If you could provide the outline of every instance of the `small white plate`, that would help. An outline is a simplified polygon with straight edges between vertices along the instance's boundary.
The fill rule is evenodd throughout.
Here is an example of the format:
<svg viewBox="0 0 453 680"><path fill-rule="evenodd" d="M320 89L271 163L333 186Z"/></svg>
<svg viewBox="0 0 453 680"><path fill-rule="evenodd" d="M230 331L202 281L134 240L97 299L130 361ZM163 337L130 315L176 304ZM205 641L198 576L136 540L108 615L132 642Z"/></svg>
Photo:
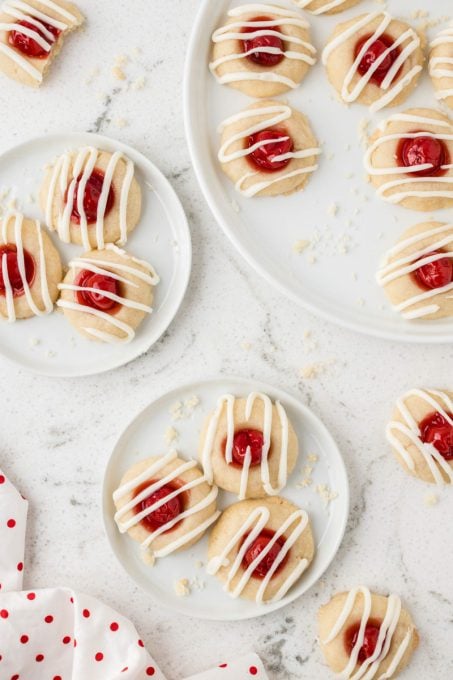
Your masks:
<svg viewBox="0 0 453 680"><path fill-rule="evenodd" d="M130 577L159 603L185 615L212 620L238 620L256 617L278 609L293 601L309 589L323 574L333 559L343 538L349 511L349 487L344 463L338 448L324 425L309 409L287 393L268 385L244 379L222 377L215 380L202 381L178 388L154 401L133 420L118 440L106 469L103 485L103 519L108 539L117 558ZM282 600L268 605L258 605L253 602L232 598L223 591L220 581L215 577L207 575L204 568L197 567L197 563L206 561L208 540L206 536L191 548L158 561L153 567L145 565L140 556L140 546L126 534L120 534L113 518L115 512L112 496L124 472L136 462L148 456L164 453L166 447L164 435L167 428L174 427L180 436L173 444L184 458L196 458L200 430L205 417L214 407L219 396L228 392L239 396L246 395L252 391L261 391L282 402L294 427L299 440L300 454L297 465L282 495L308 511L311 519L317 550L315 558L307 571ZM173 422L171 412L175 402L183 403L195 395L200 399L199 405L185 418ZM304 488L298 488L297 484L303 476L304 467L309 464L307 456L312 453L319 457L312 472L313 484ZM190 596L178 597L174 591L174 583L184 577L196 583ZM325 484L339 495L326 506L315 491L318 484ZM221 510L238 500L233 494L219 491L219 505Z"/></svg>
<svg viewBox="0 0 453 680"><path fill-rule="evenodd" d="M136 165L136 176L142 189L143 203L141 220L129 238L125 248L133 254L151 263L162 279L155 290L154 311L145 318L132 342L128 344L110 344L94 342L81 337L69 322L57 311L47 316L18 321L13 324L0 322L0 353L7 358L36 373L52 376L69 377L97 374L120 366L136 358L158 340L174 318L185 294L191 270L191 242L187 220L177 195L163 174L144 156L134 149L116 140L90 133L51 135L33 139L11 149L0 156L0 191L10 190L5 203L11 198L16 198L17 207L28 216L43 220L37 200L44 167L56 156L69 149L89 145L109 151L123 151ZM55 234L50 234L65 263L81 252L83 247L63 244Z"/></svg>
<svg viewBox="0 0 453 680"><path fill-rule="evenodd" d="M219 85L209 71L212 32L221 24L230 6L245 4L245 0L203 0L193 31L186 61L184 109L187 139L195 172L206 199L218 223L243 257L265 278L285 294L311 311L348 328L376 336L400 341L442 343L453 341L453 319L446 319L433 322L406 321L393 310L374 278L382 256L408 227L429 219L429 215L390 205L376 197L373 188L364 181L363 154L358 133L362 120L370 120L370 131L396 109L387 109L371 117L366 107L358 105L344 106L336 100L321 61L321 52L334 26L355 16L379 9L374 0L365 0L352 9L337 15L315 17L305 12L311 26L313 42L318 50L318 61L299 88L281 97L307 115L323 148L318 170L313 174L305 190L288 197L246 199L238 194L223 173L217 160L219 141L217 127L221 121L255 101L229 87ZM420 84L399 110L416 106L437 108L433 87L425 67ZM451 0L438 0L434 3L424 0L419 6L429 10L431 19L451 15ZM418 23L410 14L413 8L408 0L392 0L390 11L395 16L405 18L412 24ZM310 250L298 255L293 249L295 242L302 239L318 242L313 252L317 262L309 263ZM434 215L436 220L449 221L452 211L441 210ZM441 24L429 30L429 39L443 28ZM278 4L297 9L289 0L279 0ZM328 207L338 205L338 212L334 217Z"/></svg>

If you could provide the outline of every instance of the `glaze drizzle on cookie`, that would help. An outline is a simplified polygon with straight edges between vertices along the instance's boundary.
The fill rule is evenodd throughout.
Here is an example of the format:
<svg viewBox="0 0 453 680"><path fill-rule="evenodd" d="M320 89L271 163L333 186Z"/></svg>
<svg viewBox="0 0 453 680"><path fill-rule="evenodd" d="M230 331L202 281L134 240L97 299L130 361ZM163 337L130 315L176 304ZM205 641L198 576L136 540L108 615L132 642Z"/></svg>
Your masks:
<svg viewBox="0 0 453 680"><path fill-rule="evenodd" d="M278 413L281 432L281 446L277 488L273 487L270 481L269 463L268 459L271 443L273 412L272 401L266 394L253 392L248 395L245 410L245 420L250 418L256 399L261 399L264 406L263 437L263 445L261 457L261 478L265 492L269 495L277 495L287 483L288 451L289 425L286 411L278 400L275 404ZM218 430L219 420L225 405L227 417L227 435L225 451L225 459L228 465L233 463L233 442L235 430L234 412L235 396L228 394L221 396L218 400L216 409L209 420L201 457L202 465L209 483L213 483L212 451L215 437ZM251 456L250 447L247 448L242 470L239 497L240 501L245 498L248 484Z"/></svg>
<svg viewBox="0 0 453 680"><path fill-rule="evenodd" d="M137 288L138 284L132 279L137 278L152 286L158 285L160 279L150 264L142 260L136 259L112 244L108 244L106 248L124 257L126 263L120 263L93 258L83 257L76 258L67 265L76 272L85 270L111 278L121 283ZM116 318L112 315L90 306L83 305L76 301L65 300L60 298L57 303L59 307L92 315L101 319L124 332L123 338L95 328L85 327L83 330L100 340L109 343L129 343L135 336L135 331L130 325ZM108 291L103 290L101 295L128 308L135 309L151 314L154 309L142 303L120 296ZM61 282L58 289L63 290L88 292L99 294L100 290ZM147 273L133 266L133 262L147 268ZM133 278L129 278L126 274L130 274Z"/></svg>
<svg viewBox="0 0 453 680"><path fill-rule="evenodd" d="M440 127L440 132L400 132L392 134L383 134L367 149L364 159L364 166L370 176L401 175L398 179L387 182L377 188L376 192L382 199L391 203L401 203L404 199L413 197L422 198L440 198L453 199L453 176L451 172L453 164L449 163L441 165L440 169L444 171L451 171L444 177L416 176L412 179L404 176L408 174L432 170L432 165L428 163L406 167L393 166L384 168L377 168L372 165L372 156L376 149L386 143L404 139L416 139L420 137L431 137L442 141L453 142L453 131L451 123L441 119L404 113L399 113L391 116L379 125L379 129L384 132L387 126L394 121L401 121L411 123L415 127L419 129L426 125ZM437 189L419 190L410 189L414 183L431 184L438 185ZM393 193L387 193L396 188L401 190ZM441 188L443 184L447 185L446 189Z"/></svg>
<svg viewBox="0 0 453 680"><path fill-rule="evenodd" d="M244 143L238 151L228 152L231 146L241 140L247 140L250 136L279 124L292 117L292 108L284 104L277 104L273 106L267 106L258 108L248 109L232 116L221 123L219 127L219 133L230 125L242 120L251 119L258 117L263 119L251 125L246 129L229 137L221 147L218 153L218 158L221 163L227 163L252 154L255 149L266 142L262 140L254 146L247 147ZM244 184L251 178L264 176L261 172L248 172L241 176L235 185L236 190L246 197L253 197L273 184L298 175L310 173L317 169L319 165L310 165L280 174L276 178L267 180L257 181L244 188ZM322 150L318 147L289 152L275 157L274 162L290 159L304 159L319 155ZM280 140L272 139L273 143Z"/></svg>
<svg viewBox="0 0 453 680"><path fill-rule="evenodd" d="M341 90L341 98L348 103L354 102L369 83L373 75L388 56L397 48L401 48L401 52L397 57L382 81L380 87L385 93L370 106L370 111L375 112L390 104L410 83L423 68L420 64L415 65L404 76L393 83L399 71L404 65L407 60L420 46L420 39L414 29L409 28L390 44L374 62L368 70L358 80L354 87L350 90L351 83L357 75L359 66L368 49L386 30L393 20L389 13L376 11L360 18L357 22L330 41L325 48L322 55L323 64L327 64L328 59L333 51L377 18L382 16L382 20L372 35L363 45L346 75Z"/></svg>
<svg viewBox="0 0 453 680"><path fill-rule="evenodd" d="M148 486L116 512L114 518L118 526L120 533L124 533L139 523L147 516L172 499L185 492L208 481L206 476L200 476L168 494L149 507L138 513L132 515L130 519L122 521L125 516L145 499L177 478L185 472L198 466L195 460L191 460L183 463L174 470L161 479ZM176 451L171 451L134 478L121 486L112 494L115 502L120 500L131 493L145 482L158 476L161 470L178 457ZM155 539L186 518L197 513L209 506L216 500L218 493L217 487L213 486L208 495L195 505L180 513L173 519L151 533L141 544L143 550L149 552ZM184 534L160 550L151 551L155 558L164 557L179 549L194 538L202 533L217 520L220 515L220 511L214 511L212 515L193 530Z"/></svg>
<svg viewBox="0 0 453 680"><path fill-rule="evenodd" d="M287 59L302 61L310 65L316 64L316 60L313 55L316 54L316 50L312 44L296 36L286 34L277 29L281 26L295 26L304 29L309 29L309 24L299 14L273 5L254 3L231 9L228 13L228 17L234 17L253 12L260 14L273 14L275 18L258 21L250 21L240 20L226 25L216 30L212 36L212 42L219 43L230 40L247 41L270 35L298 47L297 50L289 50L268 46L255 47L251 50L224 56L210 63L209 68L220 84L224 84L241 81L256 81L279 82L292 89L297 87L298 83L274 70L246 71L240 71L218 75L217 70L220 66L226 63L246 58L252 54L266 54L281 55ZM253 32L243 30L256 28Z"/></svg>
<svg viewBox="0 0 453 680"><path fill-rule="evenodd" d="M415 472L415 462L409 448L403 444L397 433L401 434L406 437L422 456L429 468L435 483L440 486L446 484L440 469L448 478L453 483L453 469L431 442L423 442L420 435L419 423L415 420L406 403L407 399L412 396L417 397L425 402L443 417L448 424L453 427L453 421L449 414L453 413L453 402L445 392L434 390L424 390L414 389L409 391L397 401L397 408L402 417L404 422L393 421L389 423L386 429L387 440L398 452L411 472Z"/></svg>
<svg viewBox="0 0 453 680"><path fill-rule="evenodd" d="M449 28L440 32L438 36L431 42L430 47L433 48L440 46L445 46L448 53L443 56L434 56L431 54L429 62L429 70L430 74L433 79L448 78L451 80L451 87L446 89L442 89L435 92L435 97L440 100L443 100L453 96L453 28ZM452 46L449 50L447 46Z"/></svg>
<svg viewBox="0 0 453 680"><path fill-rule="evenodd" d="M322 6L317 9L312 9L311 6L315 0L293 0L294 4L302 9L306 9L314 15L320 15L326 13L335 8L339 7L347 2L347 0L327 0Z"/></svg>
<svg viewBox="0 0 453 680"><path fill-rule="evenodd" d="M70 243L71 214L75 198L80 219L80 229L84 248L90 251L89 227L84 207L85 187L96 166L100 151L93 147L84 147L79 150L74 159L72 153L68 152L59 157L54 164L46 198L46 222L49 228L55 228L63 242ZM134 163L118 151L112 154L105 172L102 189L97 208L97 217L95 226L96 244L97 249L104 249L104 221L109 194L117 166L121 159L126 165L126 171L122 183L119 201L119 217L120 237L119 244L124 245L127 241L128 228L127 219L127 213L129 194L134 174ZM57 186L59 187L60 201L57 207L58 213L54 224L53 214L55 197ZM74 195L77 186L77 196ZM69 171L72 163L72 172Z"/></svg>
<svg viewBox="0 0 453 680"><path fill-rule="evenodd" d="M1 5L1 11L14 19L11 23L0 23L0 31L16 31L32 39L42 48L50 54L57 38L49 31L45 24L49 25L62 32L79 24L79 18L52 0L39 0L40 4L46 6L60 16L58 20L51 16L38 10L30 4L21 0L9 0ZM32 65L31 61L7 44L0 41L0 51L13 61L37 82L41 83L44 75ZM26 22L36 28L30 28L14 21L15 20Z"/></svg>
<svg viewBox="0 0 453 680"><path fill-rule="evenodd" d="M409 645L413 634L412 627L408 629L401 643L398 647L385 673L378 675L380 663L388 657L394 634L399 622L401 611L401 601L398 595L391 594L387 599L387 608L385 616L380 627L379 634L374 652L371 656L363 661L358 670L354 672L359 662L359 653L364 643L366 626L370 618L372 603L372 596L368 588L362 586L351 590L348 594L343 608L326 639L322 641L325 646L334 640L342 631L354 609L355 602L358 596L362 594L363 602L363 610L356 642L352 650L348 664L336 677L340 680L371 680L377 676L377 680L385 680L392 677L395 672Z"/></svg>
<svg viewBox="0 0 453 680"><path fill-rule="evenodd" d="M395 280L408 275L425 265L446 258L453 258L453 251L445 251L441 250L453 242L453 224L446 224L427 230L407 238L399 243L388 251L376 278L379 285L383 287ZM435 288L410 297L394 307L395 311L400 311L405 319L414 319L421 318L440 311L440 305L436 303L424 305L414 309L409 309L422 302L428 302L433 297L453 292L453 282L439 288ZM407 249L435 235L439 235L439 239L406 255L400 254Z"/></svg>
<svg viewBox="0 0 453 680"><path fill-rule="evenodd" d="M245 555L266 526L270 518L270 510L264 506L259 506L252 511L238 531L234 534L221 553L210 560L207 566L207 572L211 575L215 575L221 568L230 566L229 553L238 546L244 534L249 533L239 548L229 571L227 579L223 589L234 598L238 598L246 586L256 568L276 544L283 536L285 541L275 560L260 585L255 598L257 603L262 603L268 586L273 575L299 537L302 535L308 524L308 514L303 510L298 510L291 514L279 528L268 543L243 573L235 588L231 591L231 583L241 567ZM270 602L279 601L308 567L309 561L304 558L298 562ZM288 537L283 535L295 524Z"/></svg>
<svg viewBox="0 0 453 680"><path fill-rule="evenodd" d="M17 257L18 267L23 286L24 295L28 305L34 315L39 316L49 314L53 309L53 303L50 296L46 268L46 262L42 234L42 227L38 220L35 221L36 231L36 236L39 249L38 262L38 268L41 286L41 298L45 309L41 309L35 304L26 275L24 249L22 235L24 216L17 212L8 212L2 220L1 233L1 243L5 245L9 244L8 237L8 224L14 219L14 243L17 249ZM14 301L14 296L8 273L7 256L5 252L2 256L2 276L4 281L7 312L7 318L10 323L16 321L16 315Z"/></svg>

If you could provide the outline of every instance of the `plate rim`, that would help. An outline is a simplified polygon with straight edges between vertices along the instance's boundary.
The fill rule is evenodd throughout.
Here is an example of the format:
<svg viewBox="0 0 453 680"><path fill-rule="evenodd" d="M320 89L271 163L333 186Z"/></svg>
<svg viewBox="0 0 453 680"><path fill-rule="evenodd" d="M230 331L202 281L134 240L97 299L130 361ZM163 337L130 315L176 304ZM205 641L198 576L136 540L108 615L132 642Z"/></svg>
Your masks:
<svg viewBox="0 0 453 680"><path fill-rule="evenodd" d="M286 389L261 381L257 381L252 378L233 375L210 376L206 377L199 377L161 393L141 409L127 424L117 438L111 449L104 471L101 488L101 505L102 524L106 540L118 563L133 583L151 597L153 601L176 613L202 620L215 621L241 621L257 618L268 615L293 603L312 589L321 579L334 560L343 542L345 535L350 514L350 487L346 464L339 447L330 431L318 415L294 394ZM334 542L330 556L316 580L312 583L302 592L286 596L273 604L267 605L260 610L244 612L238 616L218 616L195 612L189 612L184 608L176 603L163 601L153 592L141 584L123 562L110 536L111 528L116 531L108 506L110 500L107 488L107 480L115 454L123 439L144 415L146 411L162 400L178 394L183 390L192 391L195 385L211 385L223 382L235 382L239 385L250 384L272 395L276 393L281 395L291 403L297 403L297 407L316 422L318 430L327 440L334 451L343 477L341 494L345 497L344 506L344 515L341 522L341 526Z"/></svg>
<svg viewBox="0 0 453 680"><path fill-rule="evenodd" d="M201 155L198 150L194 132L196 125L196 121L194 101L195 92L194 83L194 73L197 63L196 54L201 35L206 33L206 16L212 6L211 0L202 0L200 5L192 29L187 48L183 82L183 111L185 134L191 160L196 177L204 197L217 223L234 247L250 266L271 285L287 298L295 302L315 316L343 328L366 336L404 343L437 345L453 343L453 331L449 331L444 335L433 333L422 335L417 331L409 332L387 330L383 328L371 327L365 323L352 321L323 308L296 294L290 287L268 271L239 240L228 224L228 220L223 214L208 186L208 174L201 159Z"/></svg>
<svg viewBox="0 0 453 680"><path fill-rule="evenodd" d="M74 137L80 137L89 140L93 140L93 145L105 144L116 145L118 149L127 154L135 155L157 175L166 186L172 197L173 205L180 214L178 221L184 241L184 249L185 257L179 260L180 266L176 269L180 280L179 293L172 304L170 309L168 322L162 329L158 336L151 340L147 346L142 348L133 356L125 360L119 359L111 362L99 368L86 369L82 371L60 370L46 370L44 366L39 368L33 365L24 363L14 357L4 353L0 346L0 356L13 366L17 366L31 374L53 378L80 378L102 374L123 367L134 361L147 352L152 346L156 344L174 321L185 298L191 277L193 260L193 251L191 235L188 218L179 196L170 181L160 169L140 150L114 137L96 132L76 131L66 132L54 132L30 137L0 152L0 161L7 155L21 150L25 147L48 140L59 141L69 140ZM40 220L44 228L48 231L44 221Z"/></svg>

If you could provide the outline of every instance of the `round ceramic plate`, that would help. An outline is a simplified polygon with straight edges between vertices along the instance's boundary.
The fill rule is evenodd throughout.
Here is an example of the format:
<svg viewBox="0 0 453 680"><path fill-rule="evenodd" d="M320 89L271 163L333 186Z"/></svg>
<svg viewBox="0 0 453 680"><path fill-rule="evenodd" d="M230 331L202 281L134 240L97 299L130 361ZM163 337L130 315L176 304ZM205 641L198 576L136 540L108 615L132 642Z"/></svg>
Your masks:
<svg viewBox="0 0 453 680"><path fill-rule="evenodd" d="M186 133L194 167L203 192L217 221L242 255L257 271L291 298L328 319L354 330L390 339L417 342L453 342L453 319L433 322L406 321L393 311L374 279L381 257L407 227L427 219L427 214L392 206L375 197L373 188L364 181L363 152L359 139L359 128L368 120L370 130L395 109L387 109L371 117L366 107L358 105L344 106L337 101L320 60L320 53L335 25L357 15L382 8L372 0L365 0L353 9L334 16L306 16L311 24L313 40L318 50L318 63L310 71L301 86L283 97L308 116L323 148L318 170L312 176L305 190L288 197L246 199L240 196L222 172L216 156L219 145L217 127L222 120L248 106L253 100L227 86L219 85L209 71L212 32L223 22L229 7L246 3L235 0L203 0L193 31L186 63L185 84L185 107ZM426 68L421 83L402 108L417 106L437 107L432 85ZM429 10L429 19L451 14L451 0L437 0L434 4L424 0L416 8ZM391 13L414 24L420 23L411 16L413 4L404 0L392 0ZM311 246L301 254L294 252L294 244L299 240L311 241ZM452 213L444 210L437 213L435 219L448 221ZM297 9L289 0L278 0L277 4ZM440 24L429 30L429 38L444 26Z"/></svg>
<svg viewBox="0 0 453 680"><path fill-rule="evenodd" d="M327 429L310 410L289 394L267 385L248 380L222 377L216 380L203 381L184 386L164 395L152 403L134 419L117 442L106 469L103 487L103 516L108 539L117 558L134 581L163 605L187 615L205 619L238 620L259 616L284 606L306 592L322 575L333 559L343 538L349 510L349 493L347 476L341 454ZM187 459L196 457L200 430L204 419L214 407L219 396L228 392L238 396L246 395L252 391L261 391L282 402L294 427L299 440L300 454L297 466L281 495L307 510L311 519L317 550L314 560L307 571L281 601L267 605L258 605L253 602L232 598L224 592L217 578L207 575L200 563L206 564L208 540L206 536L191 548L160 560L152 567L145 565L140 556L140 546L126 534L120 534L114 521L113 491L117 488L124 472L136 462L148 456L164 453L169 446L165 444L165 432L170 426L177 430L180 437L170 445L176 448L182 457ZM175 595L174 584L182 578L187 578L191 585L191 595L182 598ZM327 505L316 490L317 485L327 485L336 497ZM219 490L219 505L221 509L237 501L235 495ZM300 484L306 465L313 465L312 484L303 488ZM178 408L183 417L174 421L172 415ZM309 454L317 455L317 463L309 463ZM195 408L191 407L194 395L199 401Z"/></svg>
<svg viewBox="0 0 453 680"><path fill-rule="evenodd" d="M126 364L150 348L169 326L181 303L187 287L191 266L191 249L190 234L185 214L173 188L159 170L144 156L132 148L115 140L99 135L82 133L80 134L52 135L34 139L13 148L0 156L0 194L3 205L16 198L16 207L29 216L42 219L37 199L44 166L56 156L69 149L89 145L109 151L123 151L136 165L136 175L142 190L143 202L141 219L125 246L128 251L151 263L159 274L161 281L156 288L152 314L147 316L139 328L133 341L128 344L107 344L90 341L79 335L61 314L57 312L47 316L28 319L12 324L0 323L0 354L34 372L54 376L79 376L99 373ZM81 246L63 244L56 235L52 234L53 241L65 262L81 252Z"/></svg>

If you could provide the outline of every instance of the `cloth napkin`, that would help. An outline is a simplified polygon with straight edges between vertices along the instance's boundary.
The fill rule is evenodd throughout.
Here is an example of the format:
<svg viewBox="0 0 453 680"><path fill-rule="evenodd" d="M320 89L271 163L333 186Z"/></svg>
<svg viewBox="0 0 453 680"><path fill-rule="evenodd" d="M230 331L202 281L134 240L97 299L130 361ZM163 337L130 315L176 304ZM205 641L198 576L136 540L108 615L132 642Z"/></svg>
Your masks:
<svg viewBox="0 0 453 680"><path fill-rule="evenodd" d="M149 654L132 623L126 618L94 598L67 588L49 588L23 591L25 538L28 504L0 468L0 680L148 680L166 680L157 664ZM190 677L185 680L249 680L255 677L259 680L268 680L263 665L257 654L250 654L241 659L221 664L214 669Z"/></svg>

